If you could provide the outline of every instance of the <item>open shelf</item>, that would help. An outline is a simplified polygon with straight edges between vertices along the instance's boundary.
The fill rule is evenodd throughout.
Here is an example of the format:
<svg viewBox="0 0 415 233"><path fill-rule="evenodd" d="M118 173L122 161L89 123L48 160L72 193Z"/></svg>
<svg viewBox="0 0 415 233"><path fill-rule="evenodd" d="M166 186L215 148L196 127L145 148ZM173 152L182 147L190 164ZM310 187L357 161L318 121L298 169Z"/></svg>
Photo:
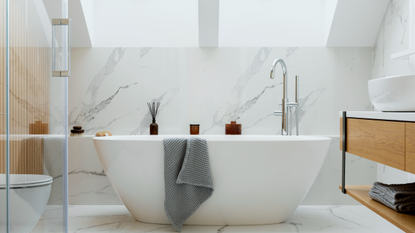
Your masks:
<svg viewBox="0 0 415 233"><path fill-rule="evenodd" d="M402 59L415 54L415 49L407 49L409 50L405 50L397 53L391 54L391 58L392 60L397 59Z"/></svg>
<svg viewBox="0 0 415 233"><path fill-rule="evenodd" d="M346 193L359 202L376 213L396 226L406 232L415 232L415 215L399 213L393 210L378 202L371 199L369 195L370 188L373 186L369 185L346 185ZM339 186L340 190L343 187Z"/></svg>

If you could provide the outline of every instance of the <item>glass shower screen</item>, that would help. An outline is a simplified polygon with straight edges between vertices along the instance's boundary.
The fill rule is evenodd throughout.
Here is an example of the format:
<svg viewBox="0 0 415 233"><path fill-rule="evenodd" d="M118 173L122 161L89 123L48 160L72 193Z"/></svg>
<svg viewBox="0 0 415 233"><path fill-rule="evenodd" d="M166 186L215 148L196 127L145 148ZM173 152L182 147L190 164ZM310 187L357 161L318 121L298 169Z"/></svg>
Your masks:
<svg viewBox="0 0 415 233"><path fill-rule="evenodd" d="M5 113L0 118L1 135L0 148L0 199L0 232L67 232L67 134L67 81L70 71L70 21L68 17L68 0L1 0L1 5L1 23L0 28L2 36L0 41L2 48L1 52L2 58L0 68L2 73L1 80L0 112ZM9 50L9 58L4 52ZM4 72L9 66L9 73ZM1 208L4 204L9 208ZM9 12L8 17L4 13Z"/></svg>
<svg viewBox="0 0 415 233"><path fill-rule="evenodd" d="M7 207L7 201L6 178L6 163L7 165L6 148L7 133L6 124L6 83L7 54L6 56L7 48L7 28L6 30L7 22L7 11L6 0L0 0L0 35L1 33L0 42L0 107L0 232L7 232L7 216L8 212Z"/></svg>

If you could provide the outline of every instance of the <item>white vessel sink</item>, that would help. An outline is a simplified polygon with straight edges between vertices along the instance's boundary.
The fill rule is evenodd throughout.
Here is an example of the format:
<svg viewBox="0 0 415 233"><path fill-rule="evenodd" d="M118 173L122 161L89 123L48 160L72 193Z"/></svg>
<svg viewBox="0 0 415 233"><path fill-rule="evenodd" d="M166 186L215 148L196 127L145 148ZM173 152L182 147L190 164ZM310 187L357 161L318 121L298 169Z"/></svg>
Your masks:
<svg viewBox="0 0 415 233"><path fill-rule="evenodd" d="M399 76L394 76L375 79L368 81L369 96L372 103L378 110L385 111L415 111L415 75L403 75Z"/></svg>

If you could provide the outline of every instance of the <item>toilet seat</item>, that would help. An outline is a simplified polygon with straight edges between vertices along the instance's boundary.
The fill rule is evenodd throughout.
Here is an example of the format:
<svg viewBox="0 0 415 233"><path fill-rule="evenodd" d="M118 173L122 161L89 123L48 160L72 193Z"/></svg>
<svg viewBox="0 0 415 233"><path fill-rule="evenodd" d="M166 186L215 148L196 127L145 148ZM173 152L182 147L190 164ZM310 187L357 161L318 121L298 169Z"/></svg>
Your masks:
<svg viewBox="0 0 415 233"><path fill-rule="evenodd" d="M46 175L24 174L10 174L9 178L10 180L10 187L11 189L18 188L24 188L41 186L50 184L53 182L53 178L50 176ZM0 174L0 189L5 189L6 187L6 175L4 174Z"/></svg>

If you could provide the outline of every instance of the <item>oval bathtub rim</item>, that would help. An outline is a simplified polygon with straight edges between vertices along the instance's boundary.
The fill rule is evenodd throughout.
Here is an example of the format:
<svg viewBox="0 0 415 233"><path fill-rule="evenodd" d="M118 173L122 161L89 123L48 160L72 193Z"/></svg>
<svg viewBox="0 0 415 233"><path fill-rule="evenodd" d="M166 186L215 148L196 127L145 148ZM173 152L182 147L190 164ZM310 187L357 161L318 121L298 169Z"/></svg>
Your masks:
<svg viewBox="0 0 415 233"><path fill-rule="evenodd" d="M204 138L208 141L214 141L216 142L221 141L225 142L240 141L252 141L256 142L260 141L267 142L286 142L325 141L330 141L333 139L327 136L309 135L292 136L272 135L115 135L117 136L95 137L91 138L95 141L161 141L165 138L184 138L197 137Z"/></svg>

